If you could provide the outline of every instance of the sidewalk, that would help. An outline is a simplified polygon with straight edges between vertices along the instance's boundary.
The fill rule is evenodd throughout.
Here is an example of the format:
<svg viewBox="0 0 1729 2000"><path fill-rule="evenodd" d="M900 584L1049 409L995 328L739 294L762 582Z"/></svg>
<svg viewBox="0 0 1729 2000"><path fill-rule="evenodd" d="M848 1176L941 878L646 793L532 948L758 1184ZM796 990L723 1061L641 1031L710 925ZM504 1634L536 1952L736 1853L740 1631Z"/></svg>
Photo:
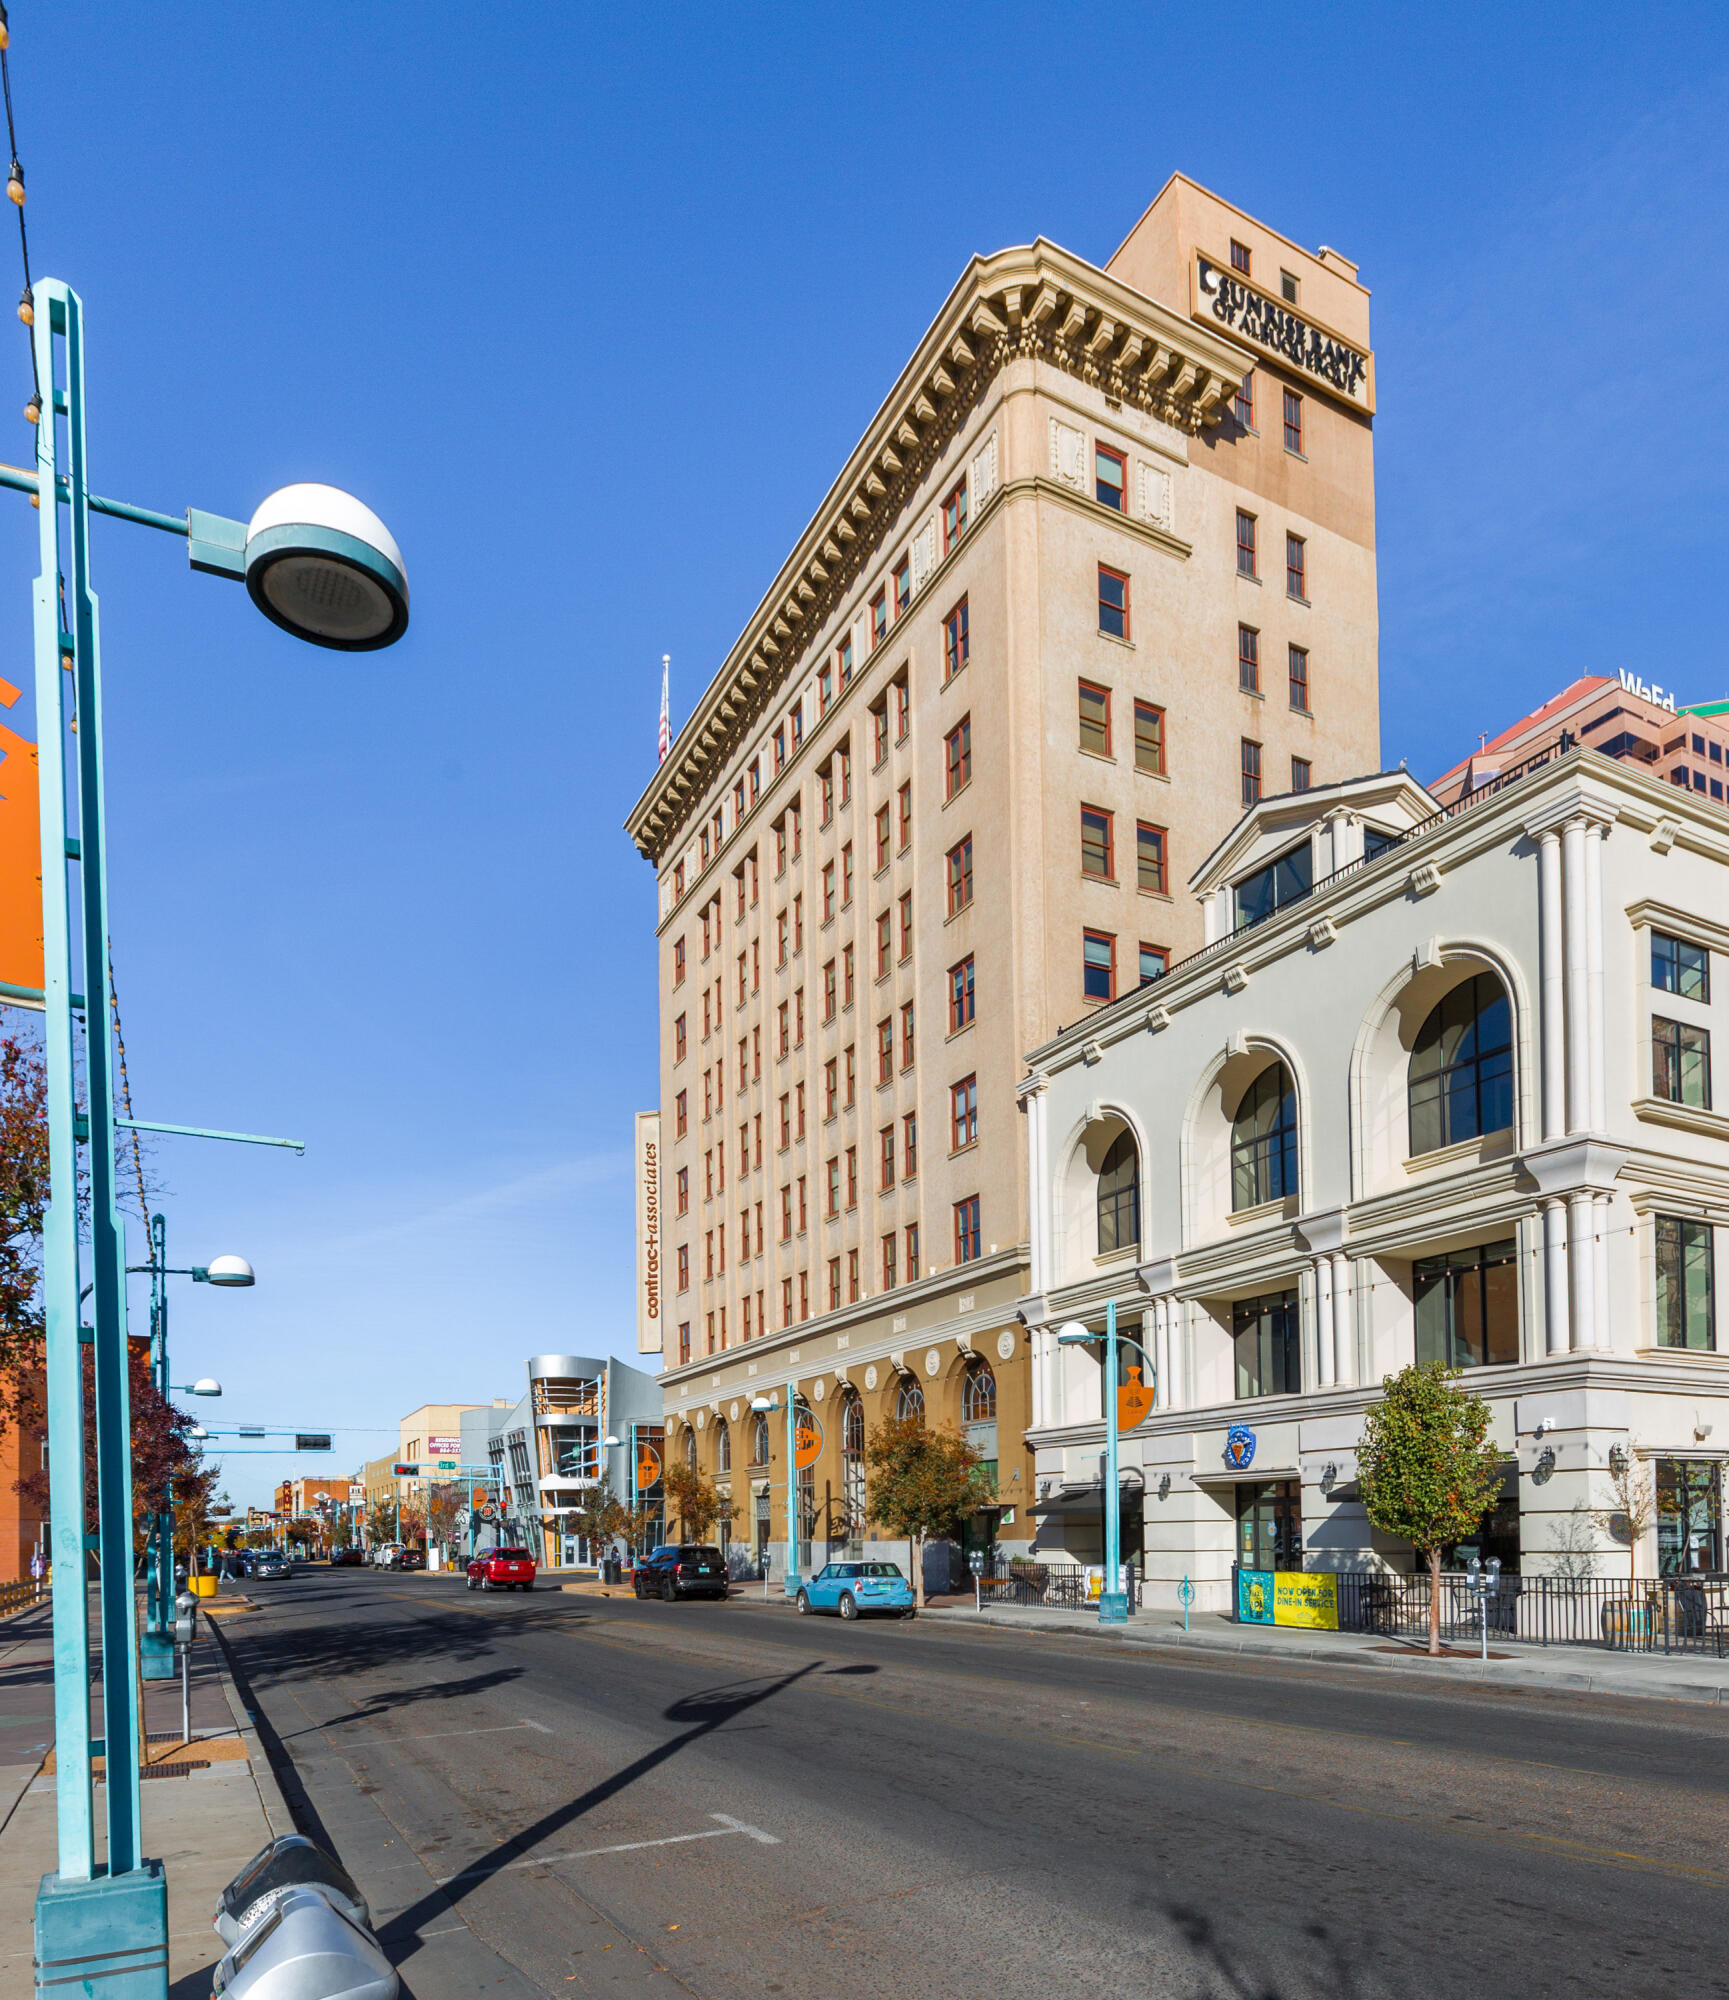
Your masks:
<svg viewBox="0 0 1729 2000"><path fill-rule="evenodd" d="M1633 1654L1586 1646L1535 1646L1491 1639L1487 1663L1467 1642L1450 1642L1446 1659L1430 1660L1421 1649L1379 1635L1265 1626L1240 1626L1215 1613L1195 1615L1185 1633L1180 1613L1162 1609L1138 1612L1124 1627L1101 1627L1096 1612L995 1606L976 1612L971 1605L927 1607L924 1617L938 1622L1094 1638L1108 1643L1192 1652L1198 1656L1233 1656L1381 1670L1470 1684L1729 1705L1729 1660L1690 1654Z"/></svg>
<svg viewBox="0 0 1729 2000"><path fill-rule="evenodd" d="M247 1860L277 1834L294 1830L262 1748L232 1688L219 1648L202 1621L191 1676L191 1745L182 1746L180 1682L145 1683L149 1762L176 1766L180 1774L150 1778L141 1788L145 1853L165 1861L168 1880L171 2000L202 2000L223 1947L210 1922L221 1890ZM55 1793L52 1758L52 1651L50 1614L44 1606L0 1625L0 1877L0 1993L26 1994L32 1989L33 1913L39 1878L57 1867ZM100 1822L104 1792L98 1782L94 1797Z"/></svg>

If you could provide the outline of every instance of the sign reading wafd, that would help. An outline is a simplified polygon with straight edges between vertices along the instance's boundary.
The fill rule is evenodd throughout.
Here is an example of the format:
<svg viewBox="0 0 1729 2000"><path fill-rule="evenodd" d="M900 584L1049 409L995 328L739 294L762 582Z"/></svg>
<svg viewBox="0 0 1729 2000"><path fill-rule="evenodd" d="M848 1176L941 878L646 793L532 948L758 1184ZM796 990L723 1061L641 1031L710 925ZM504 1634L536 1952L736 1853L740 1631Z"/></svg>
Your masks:
<svg viewBox="0 0 1729 2000"><path fill-rule="evenodd" d="M661 1308L661 1251L659 1114L650 1112L635 1114L638 1231L637 1246L637 1308L639 1353L663 1352L664 1342Z"/></svg>
<svg viewBox="0 0 1729 2000"><path fill-rule="evenodd" d="M1247 283L1240 274L1220 266L1197 252L1193 272L1192 317L1212 320L1250 344L1272 354L1353 407L1372 414L1374 407L1373 362L1369 354Z"/></svg>

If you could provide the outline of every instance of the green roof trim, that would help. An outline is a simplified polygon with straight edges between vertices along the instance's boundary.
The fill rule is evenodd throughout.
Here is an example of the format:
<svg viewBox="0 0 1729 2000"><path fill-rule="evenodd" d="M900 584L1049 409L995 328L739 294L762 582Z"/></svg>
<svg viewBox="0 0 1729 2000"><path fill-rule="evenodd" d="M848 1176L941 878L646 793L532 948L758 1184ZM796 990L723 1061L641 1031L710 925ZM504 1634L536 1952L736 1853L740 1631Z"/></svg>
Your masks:
<svg viewBox="0 0 1729 2000"><path fill-rule="evenodd" d="M1709 717L1729 715L1729 697L1713 702L1684 705L1678 713Z"/></svg>

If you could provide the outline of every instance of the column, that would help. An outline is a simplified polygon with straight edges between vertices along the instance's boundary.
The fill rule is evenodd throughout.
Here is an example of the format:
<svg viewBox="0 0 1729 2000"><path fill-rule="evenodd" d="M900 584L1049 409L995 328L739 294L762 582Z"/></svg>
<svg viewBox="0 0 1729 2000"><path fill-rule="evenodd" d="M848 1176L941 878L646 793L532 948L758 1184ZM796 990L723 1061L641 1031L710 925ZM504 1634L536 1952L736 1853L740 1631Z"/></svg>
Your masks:
<svg viewBox="0 0 1729 2000"><path fill-rule="evenodd" d="M1564 1002L1566 1045L1567 1132L1589 1130L1590 1114L1588 971L1586 900L1585 821L1576 818L1566 825L1562 834L1562 857L1565 912L1565 985Z"/></svg>
<svg viewBox="0 0 1729 2000"><path fill-rule="evenodd" d="M1549 1198L1541 1203L1544 1237L1546 1313L1546 1352L1551 1355L1567 1352L1570 1348L1569 1267L1566 1203L1560 1198Z"/></svg>
<svg viewBox="0 0 1729 2000"><path fill-rule="evenodd" d="M1026 1122L1027 1194L1029 1209L1029 1291L1037 1297L1047 1289L1050 1276L1050 1205L1047 1195L1047 1169L1045 1150L1047 1081L1040 1078L1031 1081L1022 1098Z"/></svg>
<svg viewBox="0 0 1729 2000"><path fill-rule="evenodd" d="M1541 1128L1544 1141L1560 1138L1566 1130L1566 1093L1561 839L1557 828L1547 828L1538 835L1541 971L1540 1041L1541 1049Z"/></svg>
<svg viewBox="0 0 1729 2000"><path fill-rule="evenodd" d="M1601 859L1605 828L1594 821L1585 828L1584 865L1589 1129L1599 1132L1605 1129L1606 1097L1604 1031L1604 985ZM1599 1319L1600 1332L1605 1322Z"/></svg>
<svg viewBox="0 0 1729 2000"><path fill-rule="evenodd" d="M1593 1211L1594 1230L1593 1255L1593 1280L1595 1345L1600 1350L1609 1351L1613 1345L1609 1308L1609 1283L1608 1237L1611 1213L1611 1196L1606 1192L1599 1192L1594 1196Z"/></svg>
<svg viewBox="0 0 1729 2000"><path fill-rule="evenodd" d="M1166 1334L1165 1301L1162 1297L1152 1300L1149 1316L1150 1326L1150 1344L1155 1380L1154 1407L1156 1411L1167 1407L1169 1394L1168 1357Z"/></svg>
<svg viewBox="0 0 1729 2000"><path fill-rule="evenodd" d="M1318 1387L1332 1388L1335 1378L1334 1299L1332 1277L1332 1259L1323 1254L1313 1261L1315 1297L1316 1347L1318 1362Z"/></svg>
<svg viewBox="0 0 1729 2000"><path fill-rule="evenodd" d="M1595 1297L1596 1281L1593 1241L1594 1197L1589 1189L1577 1189L1567 1197L1569 1208L1569 1238L1570 1293L1572 1317L1570 1347L1572 1351L1590 1350L1596 1343Z"/></svg>
<svg viewBox="0 0 1729 2000"><path fill-rule="evenodd" d="M1354 1292L1351 1282L1351 1259L1343 1253L1334 1253L1332 1260L1333 1321L1334 1339L1334 1377L1338 1387L1354 1386L1356 1373L1355 1358Z"/></svg>

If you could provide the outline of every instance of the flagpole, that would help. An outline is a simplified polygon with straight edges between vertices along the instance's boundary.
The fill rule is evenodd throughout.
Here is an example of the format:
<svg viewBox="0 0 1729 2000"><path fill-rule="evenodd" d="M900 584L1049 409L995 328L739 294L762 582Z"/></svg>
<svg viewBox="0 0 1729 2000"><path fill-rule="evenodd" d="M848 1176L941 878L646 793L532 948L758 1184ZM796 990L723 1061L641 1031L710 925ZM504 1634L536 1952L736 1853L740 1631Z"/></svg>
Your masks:
<svg viewBox="0 0 1729 2000"><path fill-rule="evenodd" d="M664 762L669 753L671 741L669 695L670 654L663 654L662 664L663 669L659 723L657 765Z"/></svg>

